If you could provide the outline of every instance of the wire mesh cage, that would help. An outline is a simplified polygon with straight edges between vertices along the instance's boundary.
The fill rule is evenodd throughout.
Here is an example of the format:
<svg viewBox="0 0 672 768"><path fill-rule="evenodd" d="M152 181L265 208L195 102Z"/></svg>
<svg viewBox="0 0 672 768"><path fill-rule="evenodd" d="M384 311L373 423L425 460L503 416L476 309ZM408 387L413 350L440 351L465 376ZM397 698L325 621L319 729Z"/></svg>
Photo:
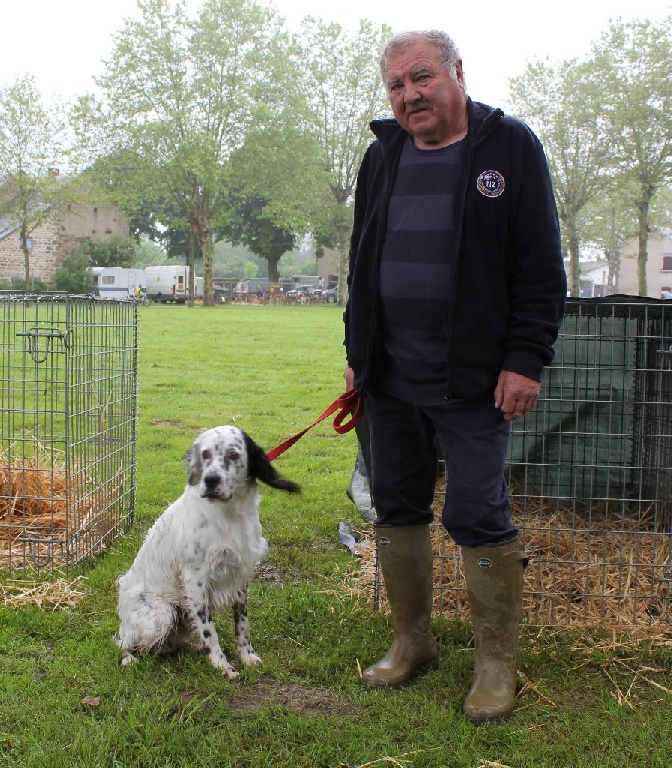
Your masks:
<svg viewBox="0 0 672 768"><path fill-rule="evenodd" d="M73 566L87 562L130 526L135 511L137 400L137 308L134 302L106 301L60 293L20 294L0 293L0 540L0 573L67 571Z"/></svg>
<svg viewBox="0 0 672 768"><path fill-rule="evenodd" d="M514 517L531 558L525 575L524 620L536 624L621 627L669 627L672 623L672 302L632 297L611 297L603 299L568 299L563 327L556 344L554 362L546 371L536 410L512 423L507 472ZM434 503L436 521L432 527L435 572L434 613L468 619L468 606L459 550L445 533L439 522L445 494L445 482L438 480ZM379 570L375 567L374 602L383 600Z"/></svg>

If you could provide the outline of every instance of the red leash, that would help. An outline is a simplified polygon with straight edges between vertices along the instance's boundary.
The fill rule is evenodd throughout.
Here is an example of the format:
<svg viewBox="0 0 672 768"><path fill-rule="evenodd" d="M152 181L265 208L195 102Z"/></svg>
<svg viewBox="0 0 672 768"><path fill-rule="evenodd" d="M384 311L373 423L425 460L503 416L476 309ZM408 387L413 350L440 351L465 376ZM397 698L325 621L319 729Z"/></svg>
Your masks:
<svg viewBox="0 0 672 768"><path fill-rule="evenodd" d="M339 396L312 424L267 453L268 460L272 461L287 450L302 437L305 433L332 414L338 411L333 423L334 430L339 434L343 434L354 428L362 418L364 403L354 388ZM345 422L347 416L351 417L349 421Z"/></svg>

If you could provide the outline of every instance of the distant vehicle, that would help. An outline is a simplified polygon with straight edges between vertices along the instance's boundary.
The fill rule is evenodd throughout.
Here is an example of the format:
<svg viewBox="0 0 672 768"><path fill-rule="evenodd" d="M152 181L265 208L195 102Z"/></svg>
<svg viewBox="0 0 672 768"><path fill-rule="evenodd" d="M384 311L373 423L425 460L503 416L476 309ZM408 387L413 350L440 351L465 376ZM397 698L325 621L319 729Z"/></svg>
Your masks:
<svg viewBox="0 0 672 768"><path fill-rule="evenodd" d="M147 295L150 300L162 303L174 302L180 304L185 303L188 298L189 274L189 267L185 265L162 265L158 266L146 266L145 271L147 286ZM203 278L195 277L194 286L194 297L198 298L203 296Z"/></svg>
<svg viewBox="0 0 672 768"><path fill-rule="evenodd" d="M256 277L242 280L237 283L234 289L234 296L241 297L254 295L261 296L270 293L277 284L273 283L267 278L260 278Z"/></svg>
<svg viewBox="0 0 672 768"><path fill-rule="evenodd" d="M336 303L338 300L338 290L337 286L332 288L328 288L322 291L321 295L324 300L328 303Z"/></svg>
<svg viewBox="0 0 672 768"><path fill-rule="evenodd" d="M309 296L319 294L321 290L313 285L306 284L302 285L299 285L294 288L290 289L287 293L288 297L297 298L303 296Z"/></svg>
<svg viewBox="0 0 672 768"><path fill-rule="evenodd" d="M235 278L230 279L218 278L213 280L213 288L214 298L217 303L230 301L234 296L235 289L240 281Z"/></svg>
<svg viewBox="0 0 672 768"><path fill-rule="evenodd" d="M86 270L89 292L95 296L104 299L115 299L119 300L136 299L142 294L146 294L147 287L145 271L141 269L117 267L91 267Z"/></svg>
<svg viewBox="0 0 672 768"><path fill-rule="evenodd" d="M302 275L289 275L283 276L280 280L283 292L286 296L291 291L295 291L301 286L310 286L314 289L322 289L324 286L324 282L322 277L315 275Z"/></svg>

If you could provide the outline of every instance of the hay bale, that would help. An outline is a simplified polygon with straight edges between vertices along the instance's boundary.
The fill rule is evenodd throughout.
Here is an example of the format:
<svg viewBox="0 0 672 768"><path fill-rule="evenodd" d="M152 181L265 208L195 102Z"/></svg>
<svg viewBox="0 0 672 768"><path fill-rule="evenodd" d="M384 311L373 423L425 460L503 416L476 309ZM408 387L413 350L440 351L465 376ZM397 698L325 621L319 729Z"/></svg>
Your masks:
<svg viewBox="0 0 672 768"><path fill-rule="evenodd" d="M0 563L9 565L11 561L11 551L26 540L62 540L66 537L68 521L66 497L67 491L67 478L64 468L48 461L38 446L31 457L17 459L6 453L0 454Z"/></svg>
<svg viewBox="0 0 672 768"><path fill-rule="evenodd" d="M113 537L114 526L107 518L106 511L118 495L117 488L102 490L79 469L75 469L69 477L58 455L51 459L40 446L36 445L32 456L19 459L0 451L0 568L11 568L19 563L21 567L69 563L79 549L90 551L96 543L101 550Z"/></svg>

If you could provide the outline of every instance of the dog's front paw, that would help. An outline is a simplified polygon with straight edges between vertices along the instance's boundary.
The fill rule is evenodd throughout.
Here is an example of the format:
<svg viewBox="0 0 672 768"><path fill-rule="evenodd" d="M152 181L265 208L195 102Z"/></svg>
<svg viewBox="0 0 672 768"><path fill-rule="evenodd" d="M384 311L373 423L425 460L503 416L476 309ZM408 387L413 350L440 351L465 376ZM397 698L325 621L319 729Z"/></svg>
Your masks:
<svg viewBox="0 0 672 768"><path fill-rule="evenodd" d="M240 660L243 665L248 666L259 666L263 664L262 659L253 651L248 652L240 654Z"/></svg>
<svg viewBox="0 0 672 768"><path fill-rule="evenodd" d="M133 663L137 661L135 656L129 652L125 652L122 657L120 664L121 669L124 669Z"/></svg>
<svg viewBox="0 0 672 768"><path fill-rule="evenodd" d="M239 676L239 672L230 664L226 660L223 662L213 664L218 669L219 669L228 680L234 680Z"/></svg>
<svg viewBox="0 0 672 768"><path fill-rule="evenodd" d="M231 665L225 655L223 653L220 655L215 655L211 656L211 662L215 668L221 670L225 677L230 680L236 679L239 675L238 671Z"/></svg>

